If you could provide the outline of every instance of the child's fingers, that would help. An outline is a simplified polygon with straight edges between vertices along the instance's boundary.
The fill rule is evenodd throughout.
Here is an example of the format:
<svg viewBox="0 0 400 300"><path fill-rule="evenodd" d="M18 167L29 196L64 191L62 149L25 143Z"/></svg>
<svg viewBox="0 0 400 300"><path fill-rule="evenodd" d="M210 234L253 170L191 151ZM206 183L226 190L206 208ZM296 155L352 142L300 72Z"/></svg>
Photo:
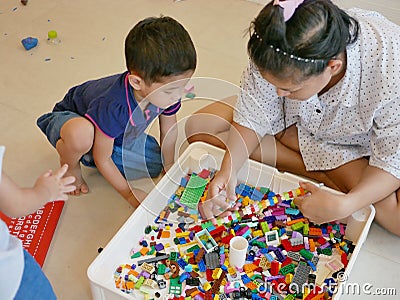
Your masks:
<svg viewBox="0 0 400 300"><path fill-rule="evenodd" d="M48 177L52 175L52 170L49 170L45 172L40 176L43 177Z"/></svg>
<svg viewBox="0 0 400 300"><path fill-rule="evenodd" d="M60 178L62 178L64 176L68 169L68 165L66 164L63 165L63 166L56 171L55 175Z"/></svg>
<svg viewBox="0 0 400 300"><path fill-rule="evenodd" d="M301 210L302 209L302 205L303 203L304 197L298 197L293 200L293 201L297 208Z"/></svg>
<svg viewBox="0 0 400 300"><path fill-rule="evenodd" d="M299 182L300 186L301 187L311 193L315 192L315 190L316 192L318 188L315 184L308 182Z"/></svg>
<svg viewBox="0 0 400 300"><path fill-rule="evenodd" d="M75 183L76 178L73 176L69 176L61 179L61 183L64 185L69 185L73 183L74 181Z"/></svg>
<svg viewBox="0 0 400 300"><path fill-rule="evenodd" d="M211 202L209 201L205 201L204 203L200 203L199 206L199 211L201 216L203 220L208 220L214 217L211 208Z"/></svg>
<svg viewBox="0 0 400 300"><path fill-rule="evenodd" d="M236 194L236 190L235 192L236 186L236 182L230 181L229 182L226 189L227 193L227 196L228 200L233 201L237 199Z"/></svg>
<svg viewBox="0 0 400 300"><path fill-rule="evenodd" d="M74 192L72 191L76 190L76 186L74 185L67 185L69 186L65 186L62 188L62 192L65 193Z"/></svg>
<svg viewBox="0 0 400 300"><path fill-rule="evenodd" d="M217 216L219 218L223 218L232 214L229 208L228 208L224 210L221 208L214 208L213 212L215 216Z"/></svg>
<svg viewBox="0 0 400 300"><path fill-rule="evenodd" d="M219 184L212 183L211 185L210 183L209 190L207 196L208 199L212 199L216 197L220 194L221 190L218 185Z"/></svg>

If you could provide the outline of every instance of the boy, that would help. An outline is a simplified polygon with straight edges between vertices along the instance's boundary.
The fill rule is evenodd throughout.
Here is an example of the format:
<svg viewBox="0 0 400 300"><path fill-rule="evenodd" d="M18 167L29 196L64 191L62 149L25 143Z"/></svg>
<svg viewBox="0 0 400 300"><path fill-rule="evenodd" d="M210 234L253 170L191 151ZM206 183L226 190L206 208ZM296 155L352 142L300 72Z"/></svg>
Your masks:
<svg viewBox="0 0 400 300"><path fill-rule="evenodd" d="M134 207L138 206L139 202L130 189L126 179L134 179L148 176L157 177L163 169L162 156L164 160L164 169L168 169L173 163L177 134L175 114L181 106L180 100L184 87L194 72L196 65L196 51L188 33L181 24L169 17L150 17L139 22L129 33L125 41L125 58L128 71L123 73L87 82L70 89L62 101L56 104L52 112L41 116L37 123L59 154L61 164L68 164L70 168L68 173L76 177L76 188L75 195L88 192L88 187L81 175L80 162L87 166L96 166L100 172L123 197ZM144 130L158 115L160 127L161 155L160 147L154 138L145 134ZM124 147L122 152L122 144L126 128ZM164 138L168 131L168 139ZM138 196L140 191L136 191Z"/></svg>

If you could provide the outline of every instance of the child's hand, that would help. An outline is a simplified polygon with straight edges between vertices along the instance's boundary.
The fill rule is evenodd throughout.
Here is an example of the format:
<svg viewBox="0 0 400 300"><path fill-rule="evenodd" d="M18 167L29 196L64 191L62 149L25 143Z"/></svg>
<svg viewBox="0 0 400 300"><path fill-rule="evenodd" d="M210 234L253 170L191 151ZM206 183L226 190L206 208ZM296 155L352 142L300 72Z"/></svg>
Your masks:
<svg viewBox="0 0 400 300"><path fill-rule="evenodd" d="M311 183L304 182L300 182L300 186L309 192L305 196L297 197L294 201L295 205L299 208L303 215L307 218L312 222L318 224L339 220L347 216L352 213L347 211L345 208L345 200L344 195L338 195L322 189Z"/></svg>
<svg viewBox="0 0 400 300"><path fill-rule="evenodd" d="M132 188L132 189L128 196L124 198L126 198L126 199L131 205L135 209L140 206L140 205L147 196L148 194L140 189Z"/></svg>
<svg viewBox="0 0 400 300"><path fill-rule="evenodd" d="M235 188L237 183L236 176L232 176L229 174L225 174L221 172L218 172L215 177L210 183L209 187L206 201L199 203L199 210L201 215L204 220L211 220L214 224L216 223L215 216L225 217L231 213L229 209L231 202L236 200ZM227 198L229 202L226 201Z"/></svg>
<svg viewBox="0 0 400 300"><path fill-rule="evenodd" d="M73 185L71 185L75 180L74 176L63 177L68 169L68 165L64 164L60 169L58 169L54 174L52 170L46 172L37 179L33 189L37 192L39 197L42 198L47 199L47 202L55 200L68 200L68 195L66 194L75 190L77 188Z"/></svg>

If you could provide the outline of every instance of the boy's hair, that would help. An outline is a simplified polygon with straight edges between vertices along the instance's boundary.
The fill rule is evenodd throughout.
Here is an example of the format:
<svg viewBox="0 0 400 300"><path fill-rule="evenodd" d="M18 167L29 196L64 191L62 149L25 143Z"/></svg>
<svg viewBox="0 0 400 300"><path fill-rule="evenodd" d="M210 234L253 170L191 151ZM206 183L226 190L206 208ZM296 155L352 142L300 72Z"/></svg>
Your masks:
<svg viewBox="0 0 400 300"><path fill-rule="evenodd" d="M130 31L125 40L125 57L128 70L144 79L147 84L160 81L161 77L181 74L189 70L195 70L197 61L195 48L192 41L188 33L182 25L171 17L162 16L160 17L150 17L143 20L136 24Z"/></svg>
<svg viewBox="0 0 400 300"><path fill-rule="evenodd" d="M291 18L285 22L282 7L271 2L264 7L252 23L250 27L250 38L248 44L248 54L260 71L269 73L278 78L284 79L290 77L296 81L304 80L311 76L320 74L327 66L329 60L344 52L347 45L356 41L358 37L359 25L357 21L329 0L306 0L300 4Z"/></svg>

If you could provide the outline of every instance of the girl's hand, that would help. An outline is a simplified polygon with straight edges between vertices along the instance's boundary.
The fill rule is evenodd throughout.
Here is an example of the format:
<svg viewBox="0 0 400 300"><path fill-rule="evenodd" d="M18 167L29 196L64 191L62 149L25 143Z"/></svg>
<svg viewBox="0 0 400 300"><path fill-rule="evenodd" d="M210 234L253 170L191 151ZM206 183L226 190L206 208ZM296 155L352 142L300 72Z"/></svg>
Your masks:
<svg viewBox="0 0 400 300"><path fill-rule="evenodd" d="M204 220L210 220L216 225L216 216L224 217L230 215L231 211L231 207L230 203L237 200L236 199L235 189L237 182L236 176L233 176L228 173L227 174L220 171L216 174L215 178L211 182L208 190L207 199L203 202L199 202L199 210L201 215ZM226 201L228 198L228 202Z"/></svg>
<svg viewBox="0 0 400 300"><path fill-rule="evenodd" d="M68 165L65 164L59 169L54 173L51 169L43 174L37 179L33 189L38 193L39 198L47 199L47 202L57 200L68 200L68 195L66 194L75 190L76 186L71 184L75 181L75 177L71 176L65 177L64 176L68 169Z"/></svg>
<svg viewBox="0 0 400 300"><path fill-rule="evenodd" d="M304 196L298 197L294 199L294 204L298 207L305 217L309 219L312 222L318 224L339 220L346 217L352 213L351 211L347 211L345 204L345 195L334 194L318 187L312 183L304 182L300 182L300 186L309 192Z"/></svg>

